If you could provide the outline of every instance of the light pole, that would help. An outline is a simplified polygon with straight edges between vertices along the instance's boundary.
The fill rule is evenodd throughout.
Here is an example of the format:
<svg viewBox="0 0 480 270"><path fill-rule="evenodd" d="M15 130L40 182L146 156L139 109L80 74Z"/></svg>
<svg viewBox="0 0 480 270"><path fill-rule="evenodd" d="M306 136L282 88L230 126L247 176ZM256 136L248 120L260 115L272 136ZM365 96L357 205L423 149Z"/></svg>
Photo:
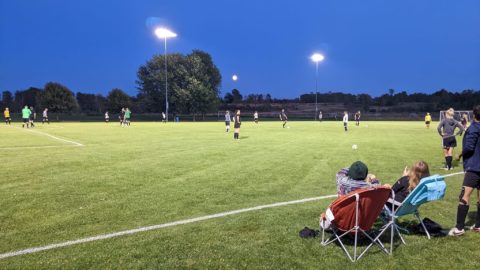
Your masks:
<svg viewBox="0 0 480 270"><path fill-rule="evenodd" d="M315 53L311 56L311 60L316 63L316 76L315 91L316 89L315 96L315 115L314 119L316 120L318 116L318 105L317 101L318 89L318 66L319 62L323 61L325 57L321 54L319 53Z"/></svg>
<svg viewBox="0 0 480 270"><path fill-rule="evenodd" d="M165 61L165 92L166 120L168 123L168 106L169 108L168 101L168 83L167 62L167 40L168 38L172 38L177 36L177 34L173 32L168 29L161 27L155 29L155 35L160 39L164 39L164 43Z"/></svg>

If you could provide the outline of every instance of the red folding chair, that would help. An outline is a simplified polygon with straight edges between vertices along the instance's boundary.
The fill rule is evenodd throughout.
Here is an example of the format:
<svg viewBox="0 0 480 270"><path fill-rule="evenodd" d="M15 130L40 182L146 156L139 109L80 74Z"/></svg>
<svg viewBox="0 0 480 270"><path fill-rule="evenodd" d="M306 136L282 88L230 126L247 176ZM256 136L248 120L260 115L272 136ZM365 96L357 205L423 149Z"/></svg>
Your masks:
<svg viewBox="0 0 480 270"><path fill-rule="evenodd" d="M328 208L325 213L320 216L320 225L322 232L322 240L321 244L324 246L337 241L345 252L350 260L355 263L358 260L375 244L385 253L390 254L379 239L386 230L381 231L379 234L373 237L367 233L372 227L375 221L380 214L391 193L391 189L384 187L371 187L373 188L358 189L344 196L338 197ZM349 235L354 237L353 257L343 243L342 238ZM359 235L371 241L357 257L357 247ZM325 235L327 229L332 231L332 236L326 240Z"/></svg>

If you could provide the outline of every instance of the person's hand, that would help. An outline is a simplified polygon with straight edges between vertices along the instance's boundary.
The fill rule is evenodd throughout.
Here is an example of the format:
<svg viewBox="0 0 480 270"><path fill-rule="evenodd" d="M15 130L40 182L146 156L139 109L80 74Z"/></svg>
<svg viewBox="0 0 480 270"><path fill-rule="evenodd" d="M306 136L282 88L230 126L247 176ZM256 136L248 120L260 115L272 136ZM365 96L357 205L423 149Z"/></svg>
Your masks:
<svg viewBox="0 0 480 270"><path fill-rule="evenodd" d="M410 168L409 170L408 166L406 166L403 173L403 176L408 176L410 173Z"/></svg>
<svg viewBox="0 0 480 270"><path fill-rule="evenodd" d="M387 188L391 189L392 186L389 184L384 184L383 186Z"/></svg>

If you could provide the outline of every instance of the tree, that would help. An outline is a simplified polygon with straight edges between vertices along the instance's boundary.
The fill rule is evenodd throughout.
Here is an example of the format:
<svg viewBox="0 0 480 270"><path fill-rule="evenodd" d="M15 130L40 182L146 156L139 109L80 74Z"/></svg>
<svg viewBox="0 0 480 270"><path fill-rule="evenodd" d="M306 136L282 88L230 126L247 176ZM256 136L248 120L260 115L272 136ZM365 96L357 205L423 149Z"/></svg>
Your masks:
<svg viewBox="0 0 480 270"><path fill-rule="evenodd" d="M95 94L90 94L78 92L76 96L77 101L81 111L83 112L92 113L97 112L95 113L101 112L100 107L98 96L94 95Z"/></svg>
<svg viewBox="0 0 480 270"><path fill-rule="evenodd" d="M226 93L223 100L224 100L225 103L229 104L233 103L234 99L232 94L230 93Z"/></svg>
<svg viewBox="0 0 480 270"><path fill-rule="evenodd" d="M194 50L190 55L175 54L167 55L168 79L168 89L169 111L176 113L203 114L209 111L216 110L219 100L219 89L221 81L221 76L211 57L208 53L199 50ZM165 110L165 79L166 81L164 66L165 56L155 56L139 68L137 81L139 92L138 96L139 104L144 107L147 112L159 112Z"/></svg>
<svg viewBox="0 0 480 270"><path fill-rule="evenodd" d="M43 91L41 101L42 107L48 108L50 111L64 113L69 112L74 112L78 110L78 105L76 100L72 91L71 91L66 87L58 83L50 82L45 85L45 90Z"/></svg>
<svg viewBox="0 0 480 270"><path fill-rule="evenodd" d="M233 102L236 103L238 103L242 101L243 100L243 96L241 95L239 90L237 89L233 89L231 92L233 98Z"/></svg>
<svg viewBox="0 0 480 270"><path fill-rule="evenodd" d="M130 98L123 90L116 88L115 88L111 90L107 96L107 109L111 112L117 112L126 107L130 107Z"/></svg>
<svg viewBox="0 0 480 270"><path fill-rule="evenodd" d="M42 97L42 89L37 88L33 87L31 87L26 90L22 91L16 91L15 94L15 104L17 109L23 108L26 105L36 107L40 105Z"/></svg>
<svg viewBox="0 0 480 270"><path fill-rule="evenodd" d="M2 103L3 107L5 107L12 108L13 104L13 96L11 92L9 91L3 91L2 94Z"/></svg>

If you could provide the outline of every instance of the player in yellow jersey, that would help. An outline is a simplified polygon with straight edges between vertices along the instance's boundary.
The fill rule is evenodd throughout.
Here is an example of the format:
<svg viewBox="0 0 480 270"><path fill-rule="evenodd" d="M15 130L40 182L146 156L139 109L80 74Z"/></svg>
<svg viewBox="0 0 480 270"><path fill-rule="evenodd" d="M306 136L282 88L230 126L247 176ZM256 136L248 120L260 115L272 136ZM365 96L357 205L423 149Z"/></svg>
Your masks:
<svg viewBox="0 0 480 270"><path fill-rule="evenodd" d="M425 117L425 122L426 128L429 128L430 126L430 124L432 120L430 113L427 113Z"/></svg>
<svg viewBox="0 0 480 270"><path fill-rule="evenodd" d="M10 125L11 123L11 119L10 112L8 107L6 107L4 111L4 113L5 123Z"/></svg>

